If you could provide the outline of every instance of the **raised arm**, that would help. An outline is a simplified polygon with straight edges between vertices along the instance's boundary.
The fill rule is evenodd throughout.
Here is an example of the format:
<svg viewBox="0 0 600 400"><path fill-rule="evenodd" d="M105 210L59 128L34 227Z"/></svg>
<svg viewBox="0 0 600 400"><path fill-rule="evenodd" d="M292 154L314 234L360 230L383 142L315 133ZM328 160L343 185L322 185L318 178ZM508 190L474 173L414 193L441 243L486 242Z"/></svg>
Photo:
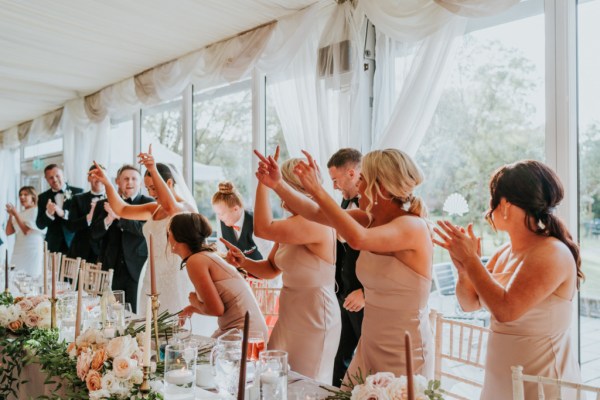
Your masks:
<svg viewBox="0 0 600 400"><path fill-rule="evenodd" d="M26 225L19 214L14 206L10 203L6 204L6 209L10 217L6 226L5 234L9 235L14 234L15 230L14 223L16 223L24 234L27 235L31 229L30 227Z"/></svg>
<svg viewBox="0 0 600 400"><path fill-rule="evenodd" d="M157 205L156 203L148 203L141 205L131 205L122 200L122 199L110 182L103 169L94 161L96 168L89 173L99 180L104 184L108 201L113 211L122 218L145 221L151 219L152 215L156 209Z"/></svg>
<svg viewBox="0 0 600 400"><path fill-rule="evenodd" d="M273 190L281 199L289 210L309 220L326 225L330 224L326 215L322 212L317 204L305 196L295 190L283 180L277 161L279 152L279 147L278 145L275 156L266 157L256 150L254 152L259 159L259 167L256 175L259 182Z"/></svg>
<svg viewBox="0 0 600 400"><path fill-rule="evenodd" d="M173 193L158 171L154 157L152 155L152 144L149 145L148 153L141 153L138 155L139 163L144 165L147 169L152 179L157 196L157 201L167 213L169 215L173 215L183 211L188 211L178 200Z"/></svg>

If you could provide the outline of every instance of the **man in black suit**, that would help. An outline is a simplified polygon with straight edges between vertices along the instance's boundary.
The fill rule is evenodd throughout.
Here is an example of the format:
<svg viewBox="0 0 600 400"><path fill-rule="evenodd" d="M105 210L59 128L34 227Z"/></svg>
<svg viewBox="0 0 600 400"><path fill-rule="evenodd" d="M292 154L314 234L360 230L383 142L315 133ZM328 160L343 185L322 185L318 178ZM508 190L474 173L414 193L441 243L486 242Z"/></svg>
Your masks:
<svg viewBox="0 0 600 400"><path fill-rule="evenodd" d="M74 232L74 237L68 252L68 257L75 258L79 257L89 262L93 263L97 262L100 250L99 242L91 239L91 224L95 206L98 201L106 198L104 185L99 180L88 175L88 181L90 184L90 191L77 195L73 197L69 219L66 224L69 229ZM87 172L94 170L96 165L92 165Z"/></svg>
<svg viewBox="0 0 600 400"><path fill-rule="evenodd" d="M83 192L83 189L68 185L65 181L62 169L57 164L50 164L44 168L44 176L50 187L50 189L40 194L38 198L38 212L36 221L36 225L41 229L47 228L46 239L49 252L59 252L66 254L71 244L74 233L67 226L73 196Z"/></svg>
<svg viewBox="0 0 600 400"><path fill-rule="evenodd" d="M121 218L115 214L107 200L101 200L96 205L92 219L91 234L92 240L101 242L100 259L105 270L110 268L114 269L112 290L125 290L126 301L131 303L133 313L137 311L137 298L138 284L141 271L148 256L147 244L142 232L144 221L137 221ZM126 202L134 205L150 203L156 201L152 198L140 194L141 180L140 172L134 167L130 165L125 165L118 170L116 181L119 193Z"/></svg>
<svg viewBox="0 0 600 400"><path fill-rule="evenodd" d="M363 287L356 275L356 261L360 252L349 247L342 238L338 238L336 266L336 280L339 289L337 295L341 310L342 327L340 341L334 363L333 380L333 385L339 387L350 363L361 335L361 328L363 317L363 309L365 304ZM358 150L350 148L343 148L335 153L328 162L327 167L335 189L341 191L343 196L341 207L345 209L358 208L358 190L357 185L360 175L361 154Z"/></svg>

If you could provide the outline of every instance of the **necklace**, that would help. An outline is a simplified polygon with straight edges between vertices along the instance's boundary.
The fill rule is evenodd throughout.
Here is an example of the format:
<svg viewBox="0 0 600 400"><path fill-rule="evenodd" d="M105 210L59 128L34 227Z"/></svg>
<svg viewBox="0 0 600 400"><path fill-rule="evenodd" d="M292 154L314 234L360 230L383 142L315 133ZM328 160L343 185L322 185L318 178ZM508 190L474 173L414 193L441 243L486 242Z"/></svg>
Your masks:
<svg viewBox="0 0 600 400"><path fill-rule="evenodd" d="M183 259L182 260L180 264L180 270L182 270L186 267L187 263L187 260L194 254L191 254L189 255Z"/></svg>

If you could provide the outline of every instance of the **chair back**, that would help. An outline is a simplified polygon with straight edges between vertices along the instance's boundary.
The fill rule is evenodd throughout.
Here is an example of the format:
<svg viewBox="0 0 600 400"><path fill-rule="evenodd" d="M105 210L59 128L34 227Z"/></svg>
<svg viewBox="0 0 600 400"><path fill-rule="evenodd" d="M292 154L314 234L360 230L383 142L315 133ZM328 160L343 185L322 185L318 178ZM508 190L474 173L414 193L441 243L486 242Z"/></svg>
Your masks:
<svg viewBox="0 0 600 400"><path fill-rule="evenodd" d="M539 376L535 376L523 374L523 366L512 366L513 400L525 400L524 382L536 383L538 392L537 399L542 400L546 399L545 389L550 387L558 389L558 397L552 397L552 400L562 400L563 393L563 389L569 390L569 398L573 398L573 394L576 394L576 399L600 400L600 388L582 384L562 380ZM592 397L585 396L586 393L596 395Z"/></svg>
<svg viewBox="0 0 600 400"><path fill-rule="evenodd" d="M263 314L270 334L278 318L279 310L279 299L281 288L273 287L269 287L269 280L250 278L246 278L254 294L262 314Z"/></svg>
<svg viewBox="0 0 600 400"><path fill-rule="evenodd" d="M59 282L69 281L73 289L77 288L79 268L81 267L82 261L80 257L75 259L67 257L63 255L60 264Z"/></svg>
<svg viewBox="0 0 600 400"><path fill-rule="evenodd" d="M90 268L86 266L82 272L83 286L83 290L89 294L99 296L108 288L109 290L112 286L113 274L114 272L112 268L107 271L103 271L100 269L94 268Z"/></svg>
<svg viewBox="0 0 600 400"><path fill-rule="evenodd" d="M434 378L442 383L445 393L445 398L450 398L466 400L480 396L473 393L480 391L483 386L483 378L485 366L485 351L490 330L487 328L459 321L444 318L442 314L432 311L435 317L435 361ZM469 394L461 394L466 390L454 391L450 385L454 386L458 382L468 390Z"/></svg>
<svg viewBox="0 0 600 400"><path fill-rule="evenodd" d="M435 286L441 296L451 296L455 294L456 281L453 269L452 263L448 262L436 264L433 265L433 279Z"/></svg>
<svg viewBox="0 0 600 400"><path fill-rule="evenodd" d="M84 262L84 267L88 269L102 270L102 263L98 262L99 263Z"/></svg>

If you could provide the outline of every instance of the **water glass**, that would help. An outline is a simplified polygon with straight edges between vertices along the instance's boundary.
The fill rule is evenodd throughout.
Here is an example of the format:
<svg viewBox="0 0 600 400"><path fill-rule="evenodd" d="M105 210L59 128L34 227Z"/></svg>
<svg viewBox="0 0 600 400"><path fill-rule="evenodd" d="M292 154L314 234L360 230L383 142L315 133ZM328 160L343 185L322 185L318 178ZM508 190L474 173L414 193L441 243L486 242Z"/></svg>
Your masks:
<svg viewBox="0 0 600 400"><path fill-rule="evenodd" d="M175 343L177 344L167 345L165 349L164 372L164 397L169 399L178 400L194 400L195 396L196 360L198 349L197 347L191 347L183 343Z"/></svg>
<svg viewBox="0 0 600 400"><path fill-rule="evenodd" d="M270 351L264 351L260 354L259 359L260 396L261 400L286 400L287 398L288 352L277 350Z"/></svg>
<svg viewBox="0 0 600 400"><path fill-rule="evenodd" d="M215 382L218 390L221 395L237 397L239 378L239 374L241 362L242 335L241 331L237 329L233 329L219 337L216 344L213 349L211 355L211 365L213 365L215 372Z"/></svg>

